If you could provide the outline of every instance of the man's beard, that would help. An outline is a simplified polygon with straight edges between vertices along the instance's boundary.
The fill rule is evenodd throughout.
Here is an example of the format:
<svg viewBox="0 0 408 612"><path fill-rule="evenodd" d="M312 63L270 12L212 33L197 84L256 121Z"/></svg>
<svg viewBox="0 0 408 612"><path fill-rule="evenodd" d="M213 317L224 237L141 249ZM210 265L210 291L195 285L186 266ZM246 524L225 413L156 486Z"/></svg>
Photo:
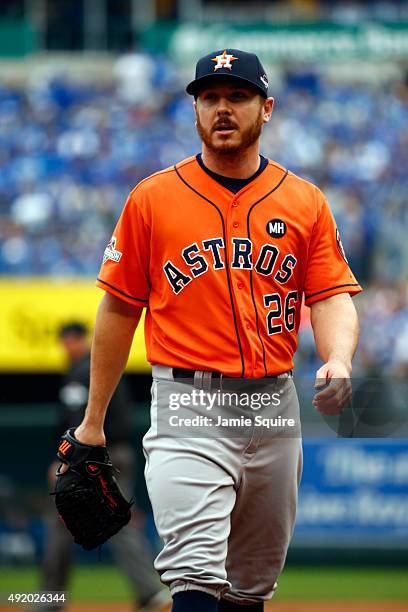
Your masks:
<svg viewBox="0 0 408 612"><path fill-rule="evenodd" d="M199 134L200 138L207 148L216 153L222 155L233 155L241 153L247 149L258 140L261 134L263 125L263 113L261 108L259 114L254 123L241 134L241 141L237 143L234 143L227 140L218 144L214 144L213 139L213 127L209 130L204 129L201 123L198 114L196 120L197 130Z"/></svg>

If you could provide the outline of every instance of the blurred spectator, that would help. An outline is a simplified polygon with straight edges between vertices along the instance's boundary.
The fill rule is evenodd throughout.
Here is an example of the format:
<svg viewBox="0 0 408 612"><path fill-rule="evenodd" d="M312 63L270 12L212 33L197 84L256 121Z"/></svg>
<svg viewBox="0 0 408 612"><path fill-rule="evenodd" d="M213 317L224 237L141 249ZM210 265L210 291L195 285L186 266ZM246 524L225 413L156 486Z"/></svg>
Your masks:
<svg viewBox="0 0 408 612"><path fill-rule="evenodd" d="M155 73L155 61L147 54L142 51L134 49L134 50L119 57L114 67L114 75L117 81L117 92L120 100L126 103L132 104L152 104L153 89L154 84L153 81Z"/></svg>
<svg viewBox="0 0 408 612"><path fill-rule="evenodd" d="M363 372L370 376L403 375L408 374L408 354L407 350L408 318L408 283L406 279L394 286L390 285L386 287L378 285L371 286L366 292L365 298L360 303L360 313L361 339L357 362Z"/></svg>

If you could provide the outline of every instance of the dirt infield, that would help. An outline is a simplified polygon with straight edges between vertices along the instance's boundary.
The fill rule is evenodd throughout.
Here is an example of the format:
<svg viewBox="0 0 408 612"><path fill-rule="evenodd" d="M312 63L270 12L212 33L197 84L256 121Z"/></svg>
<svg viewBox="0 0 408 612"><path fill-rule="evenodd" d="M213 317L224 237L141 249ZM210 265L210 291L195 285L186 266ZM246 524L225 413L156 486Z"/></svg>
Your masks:
<svg viewBox="0 0 408 612"><path fill-rule="evenodd" d="M270 612L345 612L345 610L348 612L408 612L408 602L350 602L346 601L332 602L320 602L288 602L284 603L276 602L276 604L270 604L265 608Z"/></svg>

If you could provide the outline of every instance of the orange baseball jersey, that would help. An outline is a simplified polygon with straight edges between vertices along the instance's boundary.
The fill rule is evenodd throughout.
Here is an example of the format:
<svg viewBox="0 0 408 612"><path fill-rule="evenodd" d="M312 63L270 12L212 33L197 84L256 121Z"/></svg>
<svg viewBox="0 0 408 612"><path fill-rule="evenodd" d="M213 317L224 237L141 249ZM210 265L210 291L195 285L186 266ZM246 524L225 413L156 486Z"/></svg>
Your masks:
<svg viewBox="0 0 408 612"><path fill-rule="evenodd" d="M361 289L348 265L335 222L324 195L317 187L270 160L265 170L239 191L234 194L206 173L195 157L191 157L140 182L130 194L104 255L97 285L128 303L146 307L145 330L147 357L150 363L182 368L217 371L235 377L260 377L282 373L293 368L303 293L306 305L343 292L357 294Z"/></svg>

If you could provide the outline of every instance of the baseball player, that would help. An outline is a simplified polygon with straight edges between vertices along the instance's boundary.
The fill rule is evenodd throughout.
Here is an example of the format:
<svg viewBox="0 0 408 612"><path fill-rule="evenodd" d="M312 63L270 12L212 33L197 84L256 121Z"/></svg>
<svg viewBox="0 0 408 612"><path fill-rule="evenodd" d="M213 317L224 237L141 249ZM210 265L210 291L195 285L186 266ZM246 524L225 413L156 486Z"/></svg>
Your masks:
<svg viewBox="0 0 408 612"><path fill-rule="evenodd" d="M169 397L181 391L222 389L239 380L240 390L253 399L262 389L280 393L280 413L298 416L298 404L292 374L302 298L310 309L316 345L323 362L316 376L317 391L312 403L324 414L338 414L350 397L351 364L358 338L358 322L351 296L362 290L348 265L328 202L319 189L260 153L260 134L272 115L274 100L268 94L268 77L257 56L237 49L220 49L198 60L195 78L186 88L194 98L196 125L202 144L201 152L143 180L132 190L106 249L97 285L105 291L97 316L92 352L90 397L84 419L74 435L83 444L105 445L103 426L107 405L126 363L132 339L142 311L146 307L145 334L148 359L153 366L151 428L144 438L147 484L156 524L164 545L154 564L163 581L172 590L173 612L260 611L275 591L293 530L302 461L300 436L269 436L266 427L252 425L239 436L207 436L204 427L193 437L173 435L157 426L158 417L169 409Z"/></svg>

